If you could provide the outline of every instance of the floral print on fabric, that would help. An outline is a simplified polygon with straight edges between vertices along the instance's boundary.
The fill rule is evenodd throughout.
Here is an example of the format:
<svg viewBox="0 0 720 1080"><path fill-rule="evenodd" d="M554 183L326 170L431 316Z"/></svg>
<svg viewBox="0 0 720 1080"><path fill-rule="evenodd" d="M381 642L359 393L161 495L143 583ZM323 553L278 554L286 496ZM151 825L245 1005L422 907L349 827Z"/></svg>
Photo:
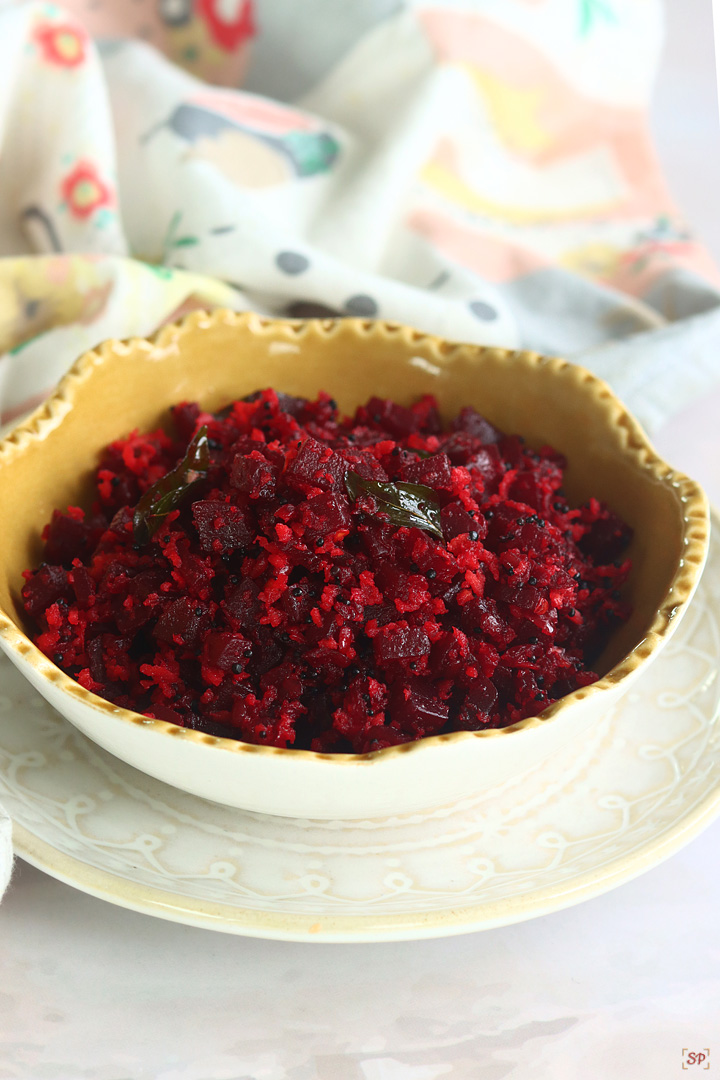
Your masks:
<svg viewBox="0 0 720 1080"><path fill-rule="evenodd" d="M41 51L44 60L48 63L63 67L72 68L79 66L85 61L87 36L77 27L69 23L61 23L41 22L36 26L33 36Z"/></svg>
<svg viewBox="0 0 720 1080"><path fill-rule="evenodd" d="M206 21L214 42L221 48L228 52L233 52L243 43L254 36L256 32L252 0L236 0L232 2L225 0L197 0L197 14Z"/></svg>
<svg viewBox="0 0 720 1080"><path fill-rule="evenodd" d="M452 339L576 358L608 380L648 424L684 403L695 385L678 357L692 354L705 381L720 367L720 277L709 255L687 229L659 170L647 126L647 105L661 46L661 0L363 0L356 5L292 0L68 0L64 5L33 3L0 7L0 60L7 72L8 92L0 95L0 246L19 257L114 258L111 290L97 282L80 303L56 306L44 295L23 302L0 288L0 325L17 348L0 379L5 410L46 389L83 347L111 334L145 333L198 297L272 315L384 318ZM676 344L687 330L687 350Z"/></svg>
<svg viewBox="0 0 720 1080"><path fill-rule="evenodd" d="M73 216L82 219L87 218L100 208L112 205L114 198L111 188L100 176L96 167L92 162L80 161L64 179L61 185L61 192L64 201Z"/></svg>

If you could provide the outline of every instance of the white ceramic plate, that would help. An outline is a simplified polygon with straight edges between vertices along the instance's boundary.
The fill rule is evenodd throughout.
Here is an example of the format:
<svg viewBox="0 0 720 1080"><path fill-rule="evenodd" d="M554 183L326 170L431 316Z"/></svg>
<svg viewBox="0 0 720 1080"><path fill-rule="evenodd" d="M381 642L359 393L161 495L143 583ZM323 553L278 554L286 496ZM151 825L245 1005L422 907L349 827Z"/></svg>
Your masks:
<svg viewBox="0 0 720 1080"><path fill-rule="evenodd" d="M363 941L434 937L488 928L538 916L595 896L645 871L679 849L720 813L720 529L717 517L708 563L696 597L676 636L615 710L598 724L584 744L572 745L522 778L506 782L491 793L428 812L370 821L315 821L269 817L212 804L155 781L102 751L53 711L4 658L0 664L0 798L14 819L16 852L50 874L86 892L133 909L180 922L235 933L294 940Z"/></svg>

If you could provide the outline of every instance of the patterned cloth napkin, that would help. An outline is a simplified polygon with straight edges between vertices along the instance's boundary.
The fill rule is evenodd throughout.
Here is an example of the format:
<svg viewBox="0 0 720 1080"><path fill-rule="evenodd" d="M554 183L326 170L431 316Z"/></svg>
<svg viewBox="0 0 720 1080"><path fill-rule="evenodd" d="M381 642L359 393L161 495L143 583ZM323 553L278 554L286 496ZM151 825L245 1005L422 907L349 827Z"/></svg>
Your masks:
<svg viewBox="0 0 720 1080"><path fill-rule="evenodd" d="M63 7L36 2L0 7L0 416L7 423L41 400L78 354L107 337L145 334L192 307L221 305L279 315L350 314L392 319L453 339L536 350L577 360L607 379L650 429L720 377L720 274L688 231L664 184L648 134L646 110L662 39L661 0L404 0L255 0L71 0Z"/></svg>

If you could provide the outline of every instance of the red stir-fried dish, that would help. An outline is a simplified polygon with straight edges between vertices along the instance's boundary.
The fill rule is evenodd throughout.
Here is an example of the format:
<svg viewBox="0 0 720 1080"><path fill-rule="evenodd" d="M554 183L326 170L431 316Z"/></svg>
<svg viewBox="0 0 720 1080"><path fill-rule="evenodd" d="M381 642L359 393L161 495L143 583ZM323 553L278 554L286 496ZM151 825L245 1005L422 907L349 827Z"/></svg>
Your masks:
<svg viewBox="0 0 720 1080"><path fill-rule="evenodd" d="M26 573L22 597L40 649L84 688L118 705L178 725L255 744L337 753L365 753L445 732L504 727L543 710L549 703L598 679L590 668L613 631L630 613L618 591L631 566L622 556L632 530L597 499L571 509L563 493L564 458L549 447L531 450L518 435L505 435L469 406L443 429L435 400L426 396L409 408L373 397L350 418L340 418L335 401L322 392L314 402L265 389L212 414L189 402L171 409L175 434L133 432L105 449L96 476L97 497L90 510L55 511L43 534L45 562Z"/></svg>

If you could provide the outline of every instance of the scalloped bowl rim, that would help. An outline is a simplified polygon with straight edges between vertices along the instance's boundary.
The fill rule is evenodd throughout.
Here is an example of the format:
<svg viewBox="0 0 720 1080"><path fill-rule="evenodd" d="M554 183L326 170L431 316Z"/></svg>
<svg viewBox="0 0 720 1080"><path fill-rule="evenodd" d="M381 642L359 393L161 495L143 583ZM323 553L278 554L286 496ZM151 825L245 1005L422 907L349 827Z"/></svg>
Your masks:
<svg viewBox="0 0 720 1080"><path fill-rule="evenodd" d="M642 640L596 682L560 698L541 713L502 728L479 731L459 731L437 735L366 753L322 753L308 750L257 745L201 732L149 717L115 705L82 687L44 655L7 613L0 607L0 636L6 646L65 694L108 716L176 738L226 752L281 756L294 760L320 760L347 767L387 759L412 752L416 754L450 742L504 738L541 727L582 700L598 696L638 672L662 648L679 622L678 614L688 605L699 580L708 550L709 517L706 497L701 486L660 458L644 432L607 384L582 366L533 352L492 347L493 353L531 364L542 365L557 373L570 371L591 391L597 405L604 410L609 424L622 425L628 437L624 452L662 484L674 487L683 506L682 537L684 552L664 598ZM196 311L146 337L107 340L78 357L51 395L0 441L0 467L11 463L29 441L41 440L48 431L57 426L73 407L76 390L90 379L95 368L135 349L170 349L188 331L207 328L217 322L246 327L251 333L272 335L279 328L301 338L318 334L327 338L349 326L355 334L402 337L414 345L420 341L435 354L439 365L461 350L480 353L488 347L452 342L390 321L353 318L317 319L274 319L247 312L218 309L212 312Z"/></svg>

